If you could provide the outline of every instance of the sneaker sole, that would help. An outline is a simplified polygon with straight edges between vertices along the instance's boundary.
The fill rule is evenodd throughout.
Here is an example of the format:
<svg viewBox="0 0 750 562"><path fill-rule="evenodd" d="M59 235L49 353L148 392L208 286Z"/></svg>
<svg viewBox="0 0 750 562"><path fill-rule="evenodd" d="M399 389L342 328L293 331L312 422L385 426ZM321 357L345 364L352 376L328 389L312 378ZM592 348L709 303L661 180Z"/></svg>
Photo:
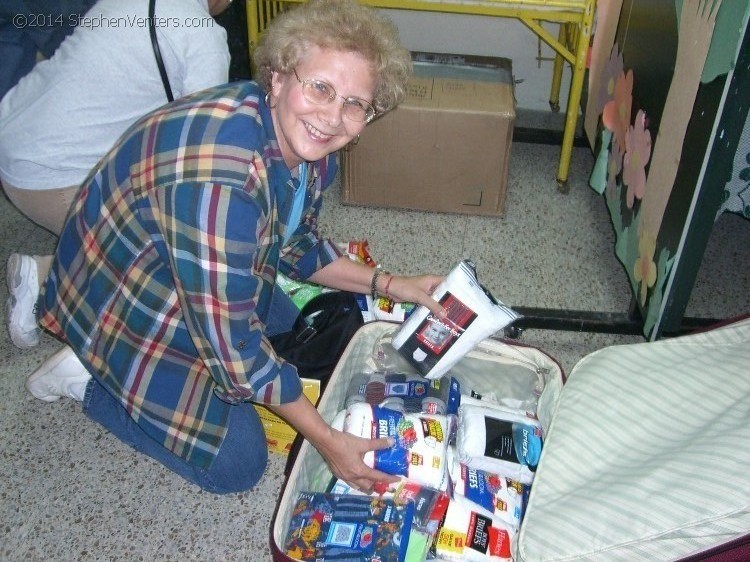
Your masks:
<svg viewBox="0 0 750 562"><path fill-rule="evenodd" d="M39 329L37 328L31 332L20 332L11 328L12 325L16 324L14 300L17 301L16 292L23 280L21 273L22 265L18 262L21 258L19 254L13 252L7 261L6 282L10 295L6 302L6 315L9 333L11 340L15 346L22 349L26 349L34 347L39 344Z"/></svg>

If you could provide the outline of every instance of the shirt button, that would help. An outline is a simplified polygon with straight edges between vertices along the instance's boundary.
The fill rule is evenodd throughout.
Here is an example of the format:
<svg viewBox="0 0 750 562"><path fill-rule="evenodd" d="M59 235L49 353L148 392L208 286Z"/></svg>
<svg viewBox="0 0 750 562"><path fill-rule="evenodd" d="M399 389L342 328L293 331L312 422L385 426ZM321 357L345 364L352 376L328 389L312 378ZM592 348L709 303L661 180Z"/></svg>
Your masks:
<svg viewBox="0 0 750 562"><path fill-rule="evenodd" d="M246 341L244 340L240 340L237 345L237 348L240 350L244 350L246 347Z"/></svg>

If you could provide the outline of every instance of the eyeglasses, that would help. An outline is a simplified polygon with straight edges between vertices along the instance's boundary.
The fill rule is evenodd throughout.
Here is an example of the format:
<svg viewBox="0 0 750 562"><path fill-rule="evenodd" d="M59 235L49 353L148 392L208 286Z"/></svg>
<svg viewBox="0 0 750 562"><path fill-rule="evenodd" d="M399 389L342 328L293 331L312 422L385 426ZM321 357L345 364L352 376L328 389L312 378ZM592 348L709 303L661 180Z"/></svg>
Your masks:
<svg viewBox="0 0 750 562"><path fill-rule="evenodd" d="M365 100L355 97L345 97L337 94L333 86L323 81L315 79L310 79L302 80L297 74L296 69L293 69L295 77L302 86L302 91L306 100L316 105L326 105L332 103L338 97L344 100L342 108L344 116L353 121L364 122L369 123L374 117L376 112L373 106Z"/></svg>

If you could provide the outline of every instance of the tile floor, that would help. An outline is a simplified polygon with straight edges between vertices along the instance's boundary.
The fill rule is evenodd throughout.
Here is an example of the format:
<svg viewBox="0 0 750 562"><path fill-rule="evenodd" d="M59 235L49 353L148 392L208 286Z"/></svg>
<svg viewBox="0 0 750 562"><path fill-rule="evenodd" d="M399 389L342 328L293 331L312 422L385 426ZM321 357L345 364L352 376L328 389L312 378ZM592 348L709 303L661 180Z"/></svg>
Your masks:
<svg viewBox="0 0 750 562"><path fill-rule="evenodd" d="M65 398L51 405L34 399L24 390L25 377L61 344L45 334L39 347L31 350L16 349L2 329L0 345L0 559L11 561L72 560L132 561L195 560L259 561L269 559L269 525L282 481L285 459L273 454L259 487L249 493L217 497L203 492L144 457L135 454L82 415L79 404ZM626 312L631 297L624 273L613 253L613 234L603 202L585 183L593 162L589 149L574 150L569 195L557 194L554 179L559 147L516 143L512 148L506 217L499 219L341 206L337 189L332 189L321 218L323 232L341 241L368 238L374 257L392 271L404 273L432 272L445 273L461 258L470 257L477 263L480 278L497 297L512 306ZM688 315L718 318L750 311L750 223L727 214L717 221L688 310ZM606 345L644 341L639 337L527 329L520 341L540 347L558 359L568 374L580 357ZM56 239L21 216L4 198L0 198L0 223L5 234L0 242L0 275L11 252L50 253ZM4 284L0 284L0 300L4 303L8 292Z"/></svg>

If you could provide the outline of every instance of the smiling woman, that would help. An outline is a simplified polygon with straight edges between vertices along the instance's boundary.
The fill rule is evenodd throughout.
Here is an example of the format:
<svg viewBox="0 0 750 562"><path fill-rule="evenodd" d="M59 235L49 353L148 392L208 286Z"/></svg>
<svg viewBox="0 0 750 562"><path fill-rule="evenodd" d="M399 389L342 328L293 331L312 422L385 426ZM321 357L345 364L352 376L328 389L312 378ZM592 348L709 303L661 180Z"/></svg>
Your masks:
<svg viewBox="0 0 750 562"><path fill-rule="evenodd" d="M395 27L376 13L351 0L314 0L274 20L256 54L261 82L237 82L212 88L166 105L136 123L89 175L70 211L39 304L41 325L68 344L28 378L27 389L37 398L51 402L65 396L83 401L83 412L134 448L204 489L218 493L246 490L257 484L268 458L263 429L250 401L263 403L287 420L317 448L336 476L363 490L395 479L363 464L364 453L389 446L388 440L363 439L331 429L303 394L296 367L277 356L267 337L292 330L298 311L275 282L277 272L344 291L388 293L393 300L422 303L438 315L445 313L431 295L443 277L432 275L406 277L381 274L373 279L373 269L343 257L334 242L320 238L316 225L323 192L337 175L337 151L363 131L373 111L388 111L402 98L410 67L409 52L399 45ZM30 294L37 289L31 274L20 282Z"/></svg>
<svg viewBox="0 0 750 562"><path fill-rule="evenodd" d="M411 60L409 52L401 45L395 25L373 9L366 10L365 19L362 19L362 7L350 2L330 1L317 4L316 10L309 10L303 5L287 11L270 23L269 28L274 27L274 33L265 33L253 53L253 58L257 72L257 80L266 90L270 89L272 72L291 74L309 46L342 52L359 53L371 66L376 83L372 104L378 113L384 113L396 106L403 98L407 81L411 73Z"/></svg>
<svg viewBox="0 0 750 562"><path fill-rule="evenodd" d="M281 151L288 166L293 167L305 161L315 161L334 151L342 148L362 132L367 123L367 108L374 112L368 100L372 99L375 81L368 61L358 53L341 52L314 46L307 49L303 58L298 61L297 67L304 75L316 77L304 80L298 79L297 70L293 69L292 74L273 72L269 101ZM337 94L336 89L346 92L347 96ZM340 97L344 102L337 103Z"/></svg>

